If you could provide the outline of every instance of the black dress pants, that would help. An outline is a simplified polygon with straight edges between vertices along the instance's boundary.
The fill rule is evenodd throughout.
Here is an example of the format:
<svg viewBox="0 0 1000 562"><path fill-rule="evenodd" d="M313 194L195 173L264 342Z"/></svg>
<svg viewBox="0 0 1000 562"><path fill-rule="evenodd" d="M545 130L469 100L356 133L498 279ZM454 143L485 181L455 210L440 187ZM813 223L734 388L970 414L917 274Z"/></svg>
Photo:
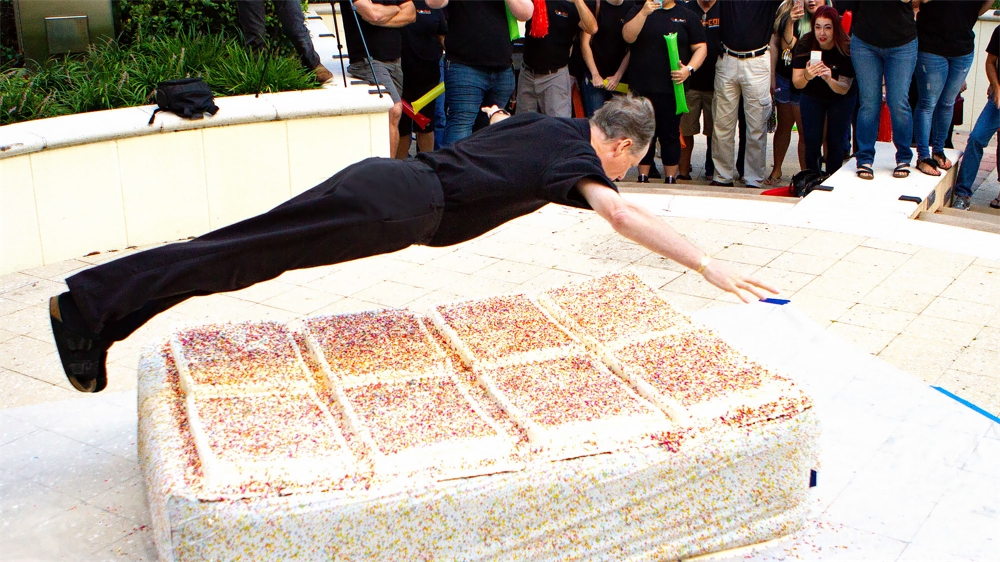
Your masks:
<svg viewBox="0 0 1000 562"><path fill-rule="evenodd" d="M241 289L278 276L285 271L339 263L403 249L411 245L427 243L437 230L443 211L443 193L438 177L429 166L417 161L371 158L348 167L317 186L267 212L187 241L147 250L78 273L65 280L89 327L111 343L125 338L153 316L191 297Z"/></svg>

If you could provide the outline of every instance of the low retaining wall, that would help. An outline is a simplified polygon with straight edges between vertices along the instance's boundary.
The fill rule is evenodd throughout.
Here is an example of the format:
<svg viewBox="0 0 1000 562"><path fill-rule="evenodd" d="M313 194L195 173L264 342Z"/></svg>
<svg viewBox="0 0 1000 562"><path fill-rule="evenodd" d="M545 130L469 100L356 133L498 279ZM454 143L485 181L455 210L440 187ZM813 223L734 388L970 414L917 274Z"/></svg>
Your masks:
<svg viewBox="0 0 1000 562"><path fill-rule="evenodd" d="M257 214L313 186L349 164L370 156L388 156L388 99L368 94L368 86L329 86L324 89L216 99L219 114L199 120L185 120L169 113L158 113L153 126L146 125L155 106L126 108L32 121L0 127L0 274L36 267L100 251L172 241L198 235Z"/></svg>

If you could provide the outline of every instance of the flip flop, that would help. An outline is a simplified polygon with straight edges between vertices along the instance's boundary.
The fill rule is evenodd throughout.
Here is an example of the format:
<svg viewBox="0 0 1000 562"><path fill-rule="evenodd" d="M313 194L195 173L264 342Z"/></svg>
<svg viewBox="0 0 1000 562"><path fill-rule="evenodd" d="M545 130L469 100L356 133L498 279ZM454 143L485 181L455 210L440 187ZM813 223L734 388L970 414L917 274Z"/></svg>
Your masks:
<svg viewBox="0 0 1000 562"><path fill-rule="evenodd" d="M874 180L874 173L872 168L870 165L866 165L859 164L857 167L856 174L860 179L869 180Z"/></svg>
<svg viewBox="0 0 1000 562"><path fill-rule="evenodd" d="M938 177L942 174L938 170L939 167L937 161L933 158L920 159L917 165L917 169L926 175Z"/></svg>
<svg viewBox="0 0 1000 562"><path fill-rule="evenodd" d="M1000 196L998 196L998 197L992 200L989 204L990 207L994 209L1000 209Z"/></svg>
<svg viewBox="0 0 1000 562"><path fill-rule="evenodd" d="M948 170L952 168L953 164L947 157L945 153L941 152L936 152L932 154L932 156L936 163L938 168L945 170Z"/></svg>
<svg viewBox="0 0 1000 562"><path fill-rule="evenodd" d="M783 176L780 175L776 177L771 175L763 181L763 185L768 186L773 186L778 185L781 180Z"/></svg>
<svg viewBox="0 0 1000 562"><path fill-rule="evenodd" d="M910 174L910 163L898 163L894 169L892 174L894 178L901 179L907 178Z"/></svg>

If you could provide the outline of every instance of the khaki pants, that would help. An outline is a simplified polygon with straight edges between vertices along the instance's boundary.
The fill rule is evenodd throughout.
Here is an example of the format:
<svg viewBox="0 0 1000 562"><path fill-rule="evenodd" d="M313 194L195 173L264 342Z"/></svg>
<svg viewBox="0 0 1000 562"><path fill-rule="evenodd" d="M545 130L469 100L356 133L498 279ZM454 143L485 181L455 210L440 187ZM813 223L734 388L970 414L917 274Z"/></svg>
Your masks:
<svg viewBox="0 0 1000 562"><path fill-rule="evenodd" d="M747 132L745 164L745 180L747 185L761 186L767 172L766 168L767 118L772 108L770 92L770 56L766 53L754 58L740 60L725 53L717 64L715 82L715 98L713 106L714 129L713 134L713 159L715 166L715 180L722 183L733 183L736 171L735 166L737 118L740 100L742 95L746 117Z"/></svg>
<svg viewBox="0 0 1000 562"><path fill-rule="evenodd" d="M572 117L572 79L566 66L553 73L542 75L536 75L526 67L522 67L518 81L516 104L516 113L534 112L557 117Z"/></svg>

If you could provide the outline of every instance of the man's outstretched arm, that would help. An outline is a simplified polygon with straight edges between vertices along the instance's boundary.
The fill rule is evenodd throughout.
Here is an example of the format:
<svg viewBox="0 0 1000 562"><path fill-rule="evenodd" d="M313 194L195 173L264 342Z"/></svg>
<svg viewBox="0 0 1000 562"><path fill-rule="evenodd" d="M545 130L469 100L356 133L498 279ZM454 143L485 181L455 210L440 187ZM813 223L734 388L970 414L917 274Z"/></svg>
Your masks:
<svg viewBox="0 0 1000 562"><path fill-rule="evenodd" d="M648 249L696 271L702 268L702 259L706 254L685 239L664 221L642 206L629 202L607 186L591 179L584 179L577 183L577 187L597 214L609 222L616 232ZM767 298L766 291L776 295L778 290L752 277L744 275L713 259L701 272L708 281L719 288L737 295L745 302L751 302L755 298Z"/></svg>

